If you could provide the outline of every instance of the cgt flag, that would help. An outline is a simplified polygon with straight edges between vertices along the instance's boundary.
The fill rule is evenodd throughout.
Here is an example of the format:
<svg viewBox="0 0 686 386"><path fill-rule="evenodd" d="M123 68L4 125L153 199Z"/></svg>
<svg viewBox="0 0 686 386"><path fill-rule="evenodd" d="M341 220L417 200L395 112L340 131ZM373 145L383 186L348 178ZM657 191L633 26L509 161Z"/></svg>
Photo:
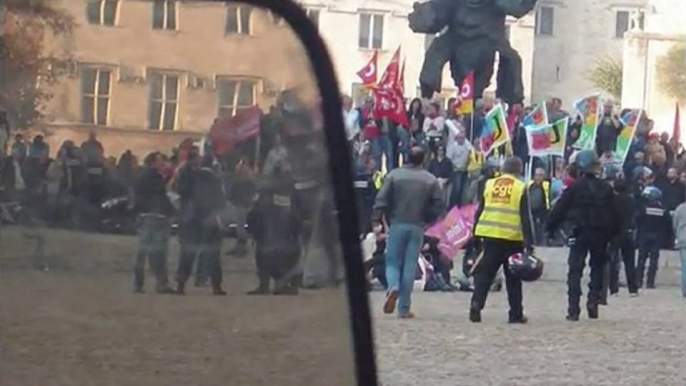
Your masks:
<svg viewBox="0 0 686 386"><path fill-rule="evenodd" d="M534 156L541 157L553 155L558 156L563 156L565 151L567 131L569 124L569 116L552 124L541 126L526 126L527 141L529 149L529 155Z"/></svg>
<svg viewBox="0 0 686 386"><path fill-rule="evenodd" d="M390 62L386 68L378 84L378 88L386 89L399 90L399 84L400 62L400 53L401 47L399 46L395 52Z"/></svg>
<svg viewBox="0 0 686 386"><path fill-rule="evenodd" d="M510 141L510 135L507 124L505 112L502 104L499 103L487 113L482 127L481 144L481 151L486 156L494 149Z"/></svg>
<svg viewBox="0 0 686 386"><path fill-rule="evenodd" d="M378 51L375 51L369 62L359 71L357 73L358 76L362 81L363 86L369 88L376 86L377 78L377 69L378 55Z"/></svg>
<svg viewBox="0 0 686 386"><path fill-rule="evenodd" d="M372 91L373 99L373 116L377 118L387 117L392 121L405 127L408 127L408 120L405 108L404 98L397 89L387 89L377 88Z"/></svg>
<svg viewBox="0 0 686 386"><path fill-rule="evenodd" d="M474 110L474 71L470 71L467 75L463 80L460 88L459 93L456 98L455 104L453 106L455 113L459 115L463 115L472 114Z"/></svg>

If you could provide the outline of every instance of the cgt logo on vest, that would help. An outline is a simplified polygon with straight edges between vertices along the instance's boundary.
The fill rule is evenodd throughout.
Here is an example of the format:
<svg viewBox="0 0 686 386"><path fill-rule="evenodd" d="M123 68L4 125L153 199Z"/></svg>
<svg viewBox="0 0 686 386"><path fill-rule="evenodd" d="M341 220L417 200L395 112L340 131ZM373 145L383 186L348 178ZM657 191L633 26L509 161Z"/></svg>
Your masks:
<svg viewBox="0 0 686 386"><path fill-rule="evenodd" d="M494 184L491 195L491 203L509 204L511 200L514 182L512 179L506 178L500 178L495 181Z"/></svg>

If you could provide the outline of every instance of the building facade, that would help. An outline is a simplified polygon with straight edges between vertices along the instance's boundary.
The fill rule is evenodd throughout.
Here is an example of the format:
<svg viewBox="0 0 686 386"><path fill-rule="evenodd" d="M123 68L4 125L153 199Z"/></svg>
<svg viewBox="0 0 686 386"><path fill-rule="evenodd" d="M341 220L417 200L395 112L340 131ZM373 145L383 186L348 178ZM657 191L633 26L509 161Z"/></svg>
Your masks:
<svg viewBox="0 0 686 386"><path fill-rule="evenodd" d="M631 16L636 12L645 13L648 5L648 0L538 0L536 11L536 33L533 52L533 66L532 101L538 102L551 97L560 97L567 108L575 100L597 90L588 79L589 73L600 58L610 58L620 63L623 57L624 35L638 23L644 23L644 19Z"/></svg>
<svg viewBox="0 0 686 386"><path fill-rule="evenodd" d="M68 53L74 60L74 65L52 90L54 96L46 107L44 126L54 150L66 139L79 140L86 137L89 131L96 129L109 155L116 155L128 149L141 152L153 150L168 151L186 137L199 137L207 131L217 117L230 116L255 104L267 110L282 90L294 88L311 96L315 86L302 45L282 20L265 11L236 3L228 5L216 2L158 0L154 1L126 0L55 0L56 4L74 18L75 28L71 35L51 40L47 46L57 52Z"/></svg>
<svg viewBox="0 0 686 386"><path fill-rule="evenodd" d="M645 109L651 118L655 120L657 131L671 132L673 127L676 104L674 98L667 95L658 82L658 64L663 56L669 52L677 44L686 44L686 1L680 0L650 0L645 19L645 28L632 30L625 36L623 58L624 68L622 102L628 107L639 107ZM686 127L686 114L682 114L681 127ZM686 69L686 55L682 60Z"/></svg>
<svg viewBox="0 0 686 386"><path fill-rule="evenodd" d="M102 141L108 144L108 154L115 155L125 150L166 150L189 135L198 137L208 130L216 117L229 115L255 104L267 110L282 90L290 88L307 89L313 94L315 85L301 44L281 19L267 12L236 3L166 0L53 0L56 6L66 11L75 19L75 30L70 36L49 41L49 49L72 55L75 65L53 90L54 97L46 107L43 126L54 149L65 139L80 140L93 128L97 129ZM390 2L379 0L305 0L302 4L326 41L336 69L341 91L358 97L362 94L356 72L366 64L375 50L379 52L379 77L397 47L401 45L405 66L405 88L408 98L418 95L418 79L424 56L431 37L412 33L408 27L407 14L412 8L412 0ZM519 20L509 20L511 41L523 58L523 75L527 96L531 92L534 26L533 15ZM447 98L455 94L455 87L446 67L442 97Z"/></svg>

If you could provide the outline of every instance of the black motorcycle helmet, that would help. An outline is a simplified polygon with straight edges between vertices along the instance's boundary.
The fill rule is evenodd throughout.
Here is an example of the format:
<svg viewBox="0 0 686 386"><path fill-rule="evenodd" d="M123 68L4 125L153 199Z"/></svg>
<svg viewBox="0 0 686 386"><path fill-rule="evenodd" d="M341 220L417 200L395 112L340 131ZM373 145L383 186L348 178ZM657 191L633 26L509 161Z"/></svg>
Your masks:
<svg viewBox="0 0 686 386"><path fill-rule="evenodd" d="M525 253L515 253L508 258L508 268L514 276L525 282L532 282L538 280L541 276L543 272L544 264L545 263L531 254Z"/></svg>

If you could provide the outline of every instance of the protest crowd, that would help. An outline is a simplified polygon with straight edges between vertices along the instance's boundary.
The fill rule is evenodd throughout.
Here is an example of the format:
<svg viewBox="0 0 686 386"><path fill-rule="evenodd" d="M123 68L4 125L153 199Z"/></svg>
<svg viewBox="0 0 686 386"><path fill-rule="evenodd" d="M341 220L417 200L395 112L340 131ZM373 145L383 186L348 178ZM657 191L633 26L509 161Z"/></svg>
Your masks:
<svg viewBox="0 0 686 386"><path fill-rule="evenodd" d="M546 231L548 217L561 195L580 175L574 158L586 148L595 152L600 165L598 177L610 183L626 216L622 220L622 232L630 232L630 237L617 237L608 246L609 263L606 268L605 289L614 294L625 284L633 295L642 287L655 288L660 250L680 247L674 242L682 239L686 193L686 157L680 141L678 107L674 128L657 128L645 111L620 107L596 94L578 99L568 113L559 98L552 98L537 105L507 104L496 98L473 99L470 75L465 79L458 96L450 99L443 105L438 101L402 98L402 89L386 80L396 62L395 57L379 83L369 82L370 94L357 106L353 106L353 97L343 96L344 114L347 136L353 153L362 237L365 241L370 284L378 282L388 290L384 256L388 251L388 224L384 222L381 230L373 229L372 216L376 194L383 185L384 176L394 169L407 166L412 148L420 147L426 156L422 166L438 180L443 201L442 214L426 226L417 269L415 287L430 291L474 290L469 278L475 258L472 237L475 209L483 197L484 185L488 179L501 175L501 168L507 158L517 157L527 164L519 178L527 183L527 196L535 246L566 246L572 238L572 229L565 227L551 234ZM451 282L451 270L461 254L463 268L456 283ZM667 215L656 220L646 214L656 210ZM619 281L622 263L625 267L625 283ZM358 74L364 82L368 69L364 68ZM681 292L686 296L686 269ZM502 281L496 280L493 287L499 291ZM402 99L403 115L396 107ZM396 90L396 95L388 96L389 90Z"/></svg>
<svg viewBox="0 0 686 386"><path fill-rule="evenodd" d="M183 293L196 261L195 284L201 287L211 282L214 294L225 294L221 286L221 243L227 229L232 229L237 240L230 254L246 256L252 239L259 284L254 294L273 293L294 294L300 286L318 287L337 284L342 278L337 261L341 252L328 241L337 234L332 194L326 183L326 153L317 116L293 95L285 91L266 115L256 107L229 118L217 119L201 144L188 139L167 154L158 152L142 155L127 151L118 158L105 156L106 150L94 130L82 145L66 140L53 158L43 135L25 139L24 133L11 131L4 113L0 120L3 137L0 194L2 222L17 222L16 203L32 222L45 226L90 231L138 232L140 243L135 268L135 291L144 291L144 264L148 258L157 280L158 293ZM595 94L579 99L568 113L557 97L537 105L507 104L495 98L473 98L468 75L458 95L443 105L436 101L404 98L397 86L401 71L383 77L380 83L396 78L393 94L378 85L356 106L352 97L342 96L344 125L353 161L360 233L366 250L365 264L370 280L385 286L386 228L372 232L373 204L387 174L408 163L413 149L422 148L422 166L437 179L441 190L441 215L427 226L416 275L420 288L432 291L473 290L469 277L473 256L472 230L476 208L488 180L499 175L506 159L515 156L527 164L519 177L526 182L535 245L562 246L569 240L564 228L552 235L546 232L546 218L562 193L577 177L574 160L579 150L594 149L601 165L601 178L611 181L618 195L625 196L633 242L611 244L610 292L617 293L622 255L629 253L638 270L627 270L627 285L654 287L660 248L672 248L686 217L682 205L686 200L686 162L676 126L672 135L658 129L643 110L619 108ZM166 262L167 245L172 230L178 233L181 249L175 289L169 286ZM651 199L673 217L656 224L646 224L642 214ZM316 250L325 260L308 279L302 256ZM466 248L457 282L450 275L457 257ZM503 282L496 280L494 288L499 289Z"/></svg>

